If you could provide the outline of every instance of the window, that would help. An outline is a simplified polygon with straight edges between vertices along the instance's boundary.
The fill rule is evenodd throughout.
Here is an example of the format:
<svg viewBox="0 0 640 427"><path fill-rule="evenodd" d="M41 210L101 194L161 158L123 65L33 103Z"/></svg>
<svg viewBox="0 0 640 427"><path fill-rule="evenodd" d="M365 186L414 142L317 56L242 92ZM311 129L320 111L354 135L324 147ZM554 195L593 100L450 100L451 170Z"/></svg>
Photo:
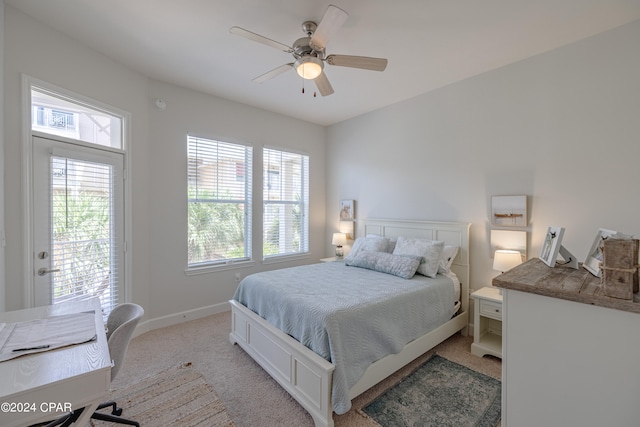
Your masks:
<svg viewBox="0 0 640 427"><path fill-rule="evenodd" d="M69 99L62 95L44 89L32 87L31 94L32 103L31 112L32 130L60 136L111 148L123 149L123 122L122 118L92 106L84 104L74 99Z"/></svg>
<svg viewBox="0 0 640 427"><path fill-rule="evenodd" d="M263 252L265 258L284 255L300 254L308 252L308 233L309 179L308 175L309 163L309 156L264 148L263 153L263 196L264 202L263 225Z"/></svg>
<svg viewBox="0 0 640 427"><path fill-rule="evenodd" d="M248 146L188 136L188 267L193 268L238 261L251 259L251 251L252 149Z"/></svg>

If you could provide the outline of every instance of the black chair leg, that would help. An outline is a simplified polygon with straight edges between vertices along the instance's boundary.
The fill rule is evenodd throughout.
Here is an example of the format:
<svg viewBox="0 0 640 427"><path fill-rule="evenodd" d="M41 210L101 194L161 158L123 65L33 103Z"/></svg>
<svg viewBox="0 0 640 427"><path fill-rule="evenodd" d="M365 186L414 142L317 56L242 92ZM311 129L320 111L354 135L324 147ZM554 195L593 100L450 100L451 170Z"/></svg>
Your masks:
<svg viewBox="0 0 640 427"><path fill-rule="evenodd" d="M140 424L138 422L122 418L114 415L97 412L94 412L91 417L92 418L98 420L117 423L122 424L131 425L136 427L140 427ZM106 405L109 406L111 405Z"/></svg>
<svg viewBox="0 0 640 427"><path fill-rule="evenodd" d="M85 408L81 408L61 417L54 420L29 426L30 427L54 427L59 425L62 427L68 427L75 423L82 413Z"/></svg>
<svg viewBox="0 0 640 427"><path fill-rule="evenodd" d="M106 401L108 402L101 403L96 409L96 410L100 410L108 407L112 407L111 415L112 414L113 415L120 416L122 413L122 408L118 408L116 402L114 401Z"/></svg>

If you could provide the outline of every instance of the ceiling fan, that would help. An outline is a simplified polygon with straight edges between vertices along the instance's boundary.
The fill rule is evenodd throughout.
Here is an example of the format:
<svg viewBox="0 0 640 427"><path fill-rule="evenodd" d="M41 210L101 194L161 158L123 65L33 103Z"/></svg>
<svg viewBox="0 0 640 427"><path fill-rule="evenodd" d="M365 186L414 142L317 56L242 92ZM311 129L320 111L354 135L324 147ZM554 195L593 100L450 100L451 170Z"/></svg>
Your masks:
<svg viewBox="0 0 640 427"><path fill-rule="evenodd" d="M261 83L277 76L293 68L304 79L313 80L322 96L326 96L335 93L323 70L324 64L377 71L384 71L387 65L388 59L359 56L331 54L325 57L325 51L329 38L340 29L349 16L345 11L333 5L329 5L319 25L312 21L303 22L302 29L306 36L295 40L291 47L271 39L236 26L230 28L230 33L273 47L293 55L294 62L284 64L253 79L254 82Z"/></svg>

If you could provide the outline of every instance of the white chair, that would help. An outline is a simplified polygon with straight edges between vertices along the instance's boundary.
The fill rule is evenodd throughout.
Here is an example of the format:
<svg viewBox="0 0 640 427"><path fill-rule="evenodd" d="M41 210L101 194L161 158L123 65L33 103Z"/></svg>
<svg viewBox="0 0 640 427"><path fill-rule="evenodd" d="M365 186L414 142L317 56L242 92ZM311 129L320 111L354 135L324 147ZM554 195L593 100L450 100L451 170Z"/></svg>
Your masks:
<svg viewBox="0 0 640 427"><path fill-rule="evenodd" d="M137 325L144 313L143 308L137 304L125 303L115 307L110 314L107 321L107 337L109 350L113 364L111 371L111 380L115 378L121 367L127 351L130 340ZM91 415L93 419L136 426L140 427L138 422L119 417L122 413L122 408L117 407L116 401L109 401L103 403L98 406L97 410L112 407L111 414L96 411Z"/></svg>
<svg viewBox="0 0 640 427"><path fill-rule="evenodd" d="M143 308L136 304L128 303L124 303L115 307L111 312L107 321L107 337L109 350L113 365L111 371L111 377L112 381L116 376L122 365L124 359L133 333L144 312ZM96 411L92 414L91 418L99 420L124 424L140 427L138 422L119 417L122 413L122 408L118 408L115 401L108 401L99 405ZM84 408L81 408L55 420L30 426L31 427L52 427L56 426L67 427L72 425L79 417L82 413ZM106 408L112 407L111 414L97 412L97 410Z"/></svg>

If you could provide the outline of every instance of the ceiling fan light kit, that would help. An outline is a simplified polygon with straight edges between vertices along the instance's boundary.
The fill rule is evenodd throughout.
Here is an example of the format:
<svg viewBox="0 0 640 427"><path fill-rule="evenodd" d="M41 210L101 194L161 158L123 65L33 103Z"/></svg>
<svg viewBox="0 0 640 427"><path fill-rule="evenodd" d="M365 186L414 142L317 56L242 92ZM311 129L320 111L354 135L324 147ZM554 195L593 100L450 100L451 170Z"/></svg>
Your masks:
<svg viewBox="0 0 640 427"><path fill-rule="evenodd" d="M230 28L230 33L241 36L277 49L292 54L295 61L278 67L253 79L254 82L261 83L277 76L293 68L304 79L313 80L322 96L328 96L334 92L332 87L323 70L325 62L333 66L338 66L378 71L384 71L388 59L347 55L330 55L325 57L325 50L329 38L340 29L349 16L345 11L333 5L329 5L319 25L312 21L303 22L302 29L306 36L296 40L291 47L268 38L236 26Z"/></svg>
<svg viewBox="0 0 640 427"><path fill-rule="evenodd" d="M323 67L323 62L319 58L312 56L303 56L297 60L294 64L294 66L298 74L301 77L305 79L312 80L318 77L322 73Z"/></svg>

